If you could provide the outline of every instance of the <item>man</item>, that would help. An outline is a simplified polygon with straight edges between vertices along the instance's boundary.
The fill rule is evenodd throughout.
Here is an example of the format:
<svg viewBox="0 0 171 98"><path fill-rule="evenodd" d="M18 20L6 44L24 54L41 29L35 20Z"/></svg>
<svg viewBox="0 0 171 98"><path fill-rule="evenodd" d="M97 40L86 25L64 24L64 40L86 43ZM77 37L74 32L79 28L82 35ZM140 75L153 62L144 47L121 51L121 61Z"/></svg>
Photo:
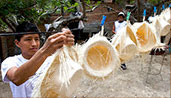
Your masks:
<svg viewBox="0 0 171 98"><path fill-rule="evenodd" d="M113 28L112 32L115 34L124 27L125 27L127 23L126 22L125 20L124 22L125 14L122 12L121 11L118 15L118 20L114 22Z"/></svg>
<svg viewBox="0 0 171 98"><path fill-rule="evenodd" d="M13 95L13 97L18 97L22 98L27 97L31 97L31 94L34 87L33 82L39 77L41 73L45 72L50 64L51 59L51 55L57 50L61 48L64 44L67 45L73 45L74 43L74 37L71 32L70 30L64 29L63 28L62 33L57 33L53 35L49 36L44 45L39 49L40 45L40 35L35 33L36 34L29 34L19 35L15 36L15 45L21 49L21 54L10 57L9 57L3 61L1 65L2 79L5 82L10 83L10 87ZM37 26L31 23L25 22L21 24L16 28L17 33L18 32L38 32Z"/></svg>
<svg viewBox="0 0 171 98"><path fill-rule="evenodd" d="M126 24L126 21L124 21L125 15L123 12L120 12L118 15L118 20L114 22L113 28L112 33L113 31L113 34L119 33L119 32L122 28L126 26L127 22ZM124 71L125 70L127 69L126 64L122 64L121 67Z"/></svg>

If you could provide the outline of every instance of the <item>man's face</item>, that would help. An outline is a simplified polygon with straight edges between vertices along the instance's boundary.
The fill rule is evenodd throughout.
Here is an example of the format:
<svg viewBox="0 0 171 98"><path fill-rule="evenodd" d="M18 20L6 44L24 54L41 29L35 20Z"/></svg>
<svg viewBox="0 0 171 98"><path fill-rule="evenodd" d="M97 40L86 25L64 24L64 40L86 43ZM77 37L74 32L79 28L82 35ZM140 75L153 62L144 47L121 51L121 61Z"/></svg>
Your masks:
<svg viewBox="0 0 171 98"><path fill-rule="evenodd" d="M20 40L21 41L15 40L15 44L21 49L23 57L27 58L25 59L30 59L38 50L40 46L40 39L38 34L26 34L28 35L23 35Z"/></svg>
<svg viewBox="0 0 171 98"><path fill-rule="evenodd" d="M118 21L123 21L124 20L123 16L119 16L118 19Z"/></svg>

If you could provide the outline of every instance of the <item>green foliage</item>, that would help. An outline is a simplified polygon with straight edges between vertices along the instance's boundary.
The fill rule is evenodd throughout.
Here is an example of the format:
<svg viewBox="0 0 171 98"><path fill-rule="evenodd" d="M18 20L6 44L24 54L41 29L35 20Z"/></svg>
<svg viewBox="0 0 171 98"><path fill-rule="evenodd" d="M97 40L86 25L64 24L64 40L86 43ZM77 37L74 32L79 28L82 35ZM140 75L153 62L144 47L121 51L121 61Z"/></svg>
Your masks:
<svg viewBox="0 0 171 98"><path fill-rule="evenodd" d="M97 1L97 5L101 4L101 1Z"/></svg>
<svg viewBox="0 0 171 98"><path fill-rule="evenodd" d="M148 0L149 3L153 5L155 5L161 2L163 0ZM125 0L116 0L114 1L121 5L125 2L127 1ZM134 4L138 1L136 0L129 0L130 2L130 4Z"/></svg>
<svg viewBox="0 0 171 98"><path fill-rule="evenodd" d="M90 0L87 0L86 3L89 4L91 3Z"/></svg>
<svg viewBox="0 0 171 98"><path fill-rule="evenodd" d="M3 22L5 21L3 20L13 20L14 22L13 17L15 16L18 22L21 22L27 20L25 21L29 21L37 23L38 21L38 19L44 11L44 9L47 8L43 6L48 2L45 2L49 0L1 0L0 7L0 16L1 20L0 23L0 27L7 27L3 25L7 24Z"/></svg>
<svg viewBox="0 0 171 98"><path fill-rule="evenodd" d="M70 2L66 2L64 5L64 11L69 12L75 12L77 10L75 9L74 8L80 5L76 2L73 4Z"/></svg>
<svg viewBox="0 0 171 98"><path fill-rule="evenodd" d="M134 0L130 0L130 4L135 4L136 1Z"/></svg>
<svg viewBox="0 0 171 98"><path fill-rule="evenodd" d="M154 5L158 4L158 2L159 4L161 0L148 0L148 2Z"/></svg>
<svg viewBox="0 0 171 98"><path fill-rule="evenodd" d="M103 2L99 1L98 1L94 4L93 5L91 1L94 1L92 0L87 0L85 3L89 6L86 6L86 9L91 9L96 6L101 4Z"/></svg>
<svg viewBox="0 0 171 98"><path fill-rule="evenodd" d="M6 29L7 27L7 26L0 18L0 31L2 31Z"/></svg>
<svg viewBox="0 0 171 98"><path fill-rule="evenodd" d="M70 3L71 0L1 0L0 3L0 27L1 29L5 27L6 27L7 24L4 21L4 19L8 19L9 20L14 19L11 17L15 16L17 19L17 20L19 23L23 21L28 21L36 23L40 22L40 19L45 19L46 16L51 13L60 13L61 6L63 6L65 11L66 12L70 12L75 11L74 7L77 7L79 4L77 2L73 4Z"/></svg>
<svg viewBox="0 0 171 98"><path fill-rule="evenodd" d="M47 19L46 17L53 13L61 13L61 8L63 7L65 13L75 12L76 10L75 6L76 7L80 5L76 2L78 0L0 0L0 30L1 30L9 26L9 24L4 20L10 20L14 21L15 20L14 17L16 17L18 23L19 23L23 21L28 21L36 23L40 23L41 21L41 19ZM87 5L89 5L90 6L86 8L92 8L97 5L101 4L101 2L102 0L97 2L94 4L90 3L93 1L91 0L84 0ZM124 6L125 6L125 4L126 0L115 0L119 5ZM148 2L153 4L153 5L157 4L162 1L160 0L148 0ZM130 3L133 4L137 2L137 0L130 0Z"/></svg>

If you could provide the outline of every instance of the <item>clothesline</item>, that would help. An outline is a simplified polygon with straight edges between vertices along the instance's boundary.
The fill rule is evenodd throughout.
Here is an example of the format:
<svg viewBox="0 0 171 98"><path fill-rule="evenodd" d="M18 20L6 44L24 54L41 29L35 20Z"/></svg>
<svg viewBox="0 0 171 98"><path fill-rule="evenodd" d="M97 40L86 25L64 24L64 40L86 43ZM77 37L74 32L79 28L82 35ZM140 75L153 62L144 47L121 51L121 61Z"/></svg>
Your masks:
<svg viewBox="0 0 171 98"><path fill-rule="evenodd" d="M47 32L0 32L0 36L13 36L17 35L30 34L40 34L53 33L58 33L60 31L51 31ZM75 29L70 29L71 31L80 30L79 28L73 28Z"/></svg>

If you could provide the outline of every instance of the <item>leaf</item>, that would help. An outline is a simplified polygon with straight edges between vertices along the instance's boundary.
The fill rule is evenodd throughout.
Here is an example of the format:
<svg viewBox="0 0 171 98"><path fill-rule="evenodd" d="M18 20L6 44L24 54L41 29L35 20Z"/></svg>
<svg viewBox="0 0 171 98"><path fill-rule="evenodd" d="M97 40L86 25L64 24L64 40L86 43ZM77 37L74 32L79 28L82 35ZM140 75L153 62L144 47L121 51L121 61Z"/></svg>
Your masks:
<svg viewBox="0 0 171 98"><path fill-rule="evenodd" d="M65 12L67 10L69 9L66 7L64 7Z"/></svg>
<svg viewBox="0 0 171 98"><path fill-rule="evenodd" d="M76 7L80 5L76 2L74 5Z"/></svg>

